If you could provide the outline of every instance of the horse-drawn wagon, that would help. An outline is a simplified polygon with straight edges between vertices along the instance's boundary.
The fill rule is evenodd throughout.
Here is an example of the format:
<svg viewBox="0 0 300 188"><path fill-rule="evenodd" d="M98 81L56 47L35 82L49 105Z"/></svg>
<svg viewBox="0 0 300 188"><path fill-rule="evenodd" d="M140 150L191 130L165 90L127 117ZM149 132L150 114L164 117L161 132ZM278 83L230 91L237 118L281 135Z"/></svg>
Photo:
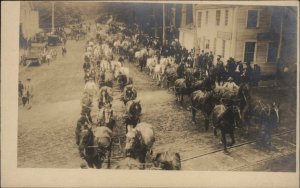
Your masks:
<svg viewBox="0 0 300 188"><path fill-rule="evenodd" d="M61 38L59 36L55 35L51 35L49 36L48 37L48 45L51 46L56 46L62 43Z"/></svg>

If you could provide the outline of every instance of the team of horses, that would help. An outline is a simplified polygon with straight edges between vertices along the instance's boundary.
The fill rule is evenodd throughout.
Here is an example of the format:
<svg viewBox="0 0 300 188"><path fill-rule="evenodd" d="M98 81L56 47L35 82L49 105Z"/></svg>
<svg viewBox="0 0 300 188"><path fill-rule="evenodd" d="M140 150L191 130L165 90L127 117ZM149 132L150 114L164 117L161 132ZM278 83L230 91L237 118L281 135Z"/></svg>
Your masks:
<svg viewBox="0 0 300 188"><path fill-rule="evenodd" d="M191 104L190 109L192 113L192 121L196 123L196 113L201 112L204 117L204 124L205 130L208 130L210 123L213 128L215 137L219 129L221 133L221 140L223 144L225 153L228 153L227 146L231 146L235 143L235 139L234 132L236 128L240 128L245 129L246 133L249 133L249 129L253 123L254 118L256 124L258 124L260 128L267 126L277 126L279 122L279 105L276 101L270 104L252 99L251 92L251 87L249 83L245 82L237 83L239 84L237 88L228 88L224 86L229 76L220 76L220 66L211 66L209 71L204 74L204 77L199 68L192 67L191 65L183 62L177 65L174 56L162 55L157 51L150 47L146 47L142 45L136 45L140 46L135 53L135 61L142 71L145 67L152 79L157 79L158 85L164 86L164 80L166 83L168 89L173 89L176 97L176 100L182 104L184 101L184 96L188 96ZM226 134L230 135L232 142L228 145L226 139Z"/></svg>
<svg viewBox="0 0 300 188"><path fill-rule="evenodd" d="M125 109L122 119L126 132L126 141L125 150L126 160L130 161L134 161L142 168L146 168L146 157L151 156L151 167L155 166L160 169L180 169L180 157L178 153L158 153L156 157L152 156L152 151L152 147L155 141L154 130L152 125L141 121L140 116L141 116L142 108L140 101L136 100L137 96L137 92L133 84L133 80L127 67L123 66L123 62L119 59L115 59L114 56L124 54L124 49L119 47L124 43L118 43L118 40L112 44L111 38L106 40L89 40L86 47L86 51L84 54L84 59L85 63L83 67L84 69L85 90L82 99L82 110L81 114L85 115L88 121L87 126L83 126L78 135L79 139L78 145L81 156L86 162L89 168L101 168L104 161L106 158L108 163L107 167L110 168L111 164L110 162L111 158L112 147L114 136L113 132L116 125L116 118L112 107L114 84L116 81L122 94L120 100L124 103ZM98 115L96 123L94 123L91 116L91 110L95 95L97 98ZM175 168L170 167L170 164L165 164L167 158L177 161ZM176 162L170 162L172 167ZM101 39L101 34L97 36ZM131 167L135 165L130 165Z"/></svg>

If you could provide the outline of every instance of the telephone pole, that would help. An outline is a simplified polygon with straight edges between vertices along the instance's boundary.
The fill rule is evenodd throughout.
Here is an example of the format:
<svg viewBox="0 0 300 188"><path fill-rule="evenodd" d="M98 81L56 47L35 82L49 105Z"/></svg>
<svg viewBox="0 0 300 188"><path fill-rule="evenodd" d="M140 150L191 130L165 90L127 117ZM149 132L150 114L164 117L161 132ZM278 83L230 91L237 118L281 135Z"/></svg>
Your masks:
<svg viewBox="0 0 300 188"><path fill-rule="evenodd" d="M54 34L54 2L52 2L52 34Z"/></svg>
<svg viewBox="0 0 300 188"><path fill-rule="evenodd" d="M166 40L165 32L165 28L166 24L165 21L166 23L165 16L165 5L163 2L163 46L165 46L165 41L166 43L165 39Z"/></svg>
<svg viewBox="0 0 300 188"><path fill-rule="evenodd" d="M277 58L278 60L281 56L281 51L283 38L282 34L283 36L283 31L284 17L286 13L286 9L284 6L282 11L281 9L281 13L280 26L280 32L279 39L279 43L277 51Z"/></svg>

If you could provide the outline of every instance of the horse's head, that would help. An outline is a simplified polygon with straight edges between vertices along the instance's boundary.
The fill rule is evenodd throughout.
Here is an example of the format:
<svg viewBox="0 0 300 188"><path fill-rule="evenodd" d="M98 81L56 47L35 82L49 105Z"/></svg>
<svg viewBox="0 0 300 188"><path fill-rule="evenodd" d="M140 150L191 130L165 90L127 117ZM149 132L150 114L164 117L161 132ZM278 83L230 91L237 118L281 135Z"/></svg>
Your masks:
<svg viewBox="0 0 300 188"><path fill-rule="evenodd" d="M133 101L133 102L130 107L130 110L129 111L131 115L135 116L139 116L141 114L142 108L140 102L141 101Z"/></svg>
<svg viewBox="0 0 300 188"><path fill-rule="evenodd" d="M80 137L79 150L81 150L81 151L87 146L91 144L92 144L93 140L93 135L91 129L92 128L85 129L87 128L82 128L82 129L79 135Z"/></svg>
<svg viewBox="0 0 300 188"><path fill-rule="evenodd" d="M127 88L126 92L126 96L129 98L133 98L132 97L134 93L133 88L131 87L129 88Z"/></svg>
<svg viewBox="0 0 300 188"><path fill-rule="evenodd" d="M125 151L127 155L130 155L136 147L140 142L140 137L141 137L137 130L135 129L129 129L127 134L126 135L126 140Z"/></svg>

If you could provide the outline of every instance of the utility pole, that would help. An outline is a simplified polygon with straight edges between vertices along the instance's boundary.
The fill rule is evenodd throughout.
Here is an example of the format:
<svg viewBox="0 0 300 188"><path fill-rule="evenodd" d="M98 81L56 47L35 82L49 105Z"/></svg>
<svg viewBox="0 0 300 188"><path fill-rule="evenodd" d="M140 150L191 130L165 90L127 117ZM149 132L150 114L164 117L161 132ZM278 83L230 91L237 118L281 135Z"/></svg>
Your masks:
<svg viewBox="0 0 300 188"><path fill-rule="evenodd" d="M174 35L175 37L175 33L176 27L175 29L176 25L176 3L171 9L170 15L171 13L170 20L170 32L172 33L169 33L173 35L171 37L173 40Z"/></svg>
<svg viewBox="0 0 300 188"><path fill-rule="evenodd" d="M182 4L181 13L181 21L180 26L181 28L185 27L186 23L187 9L187 8L186 4Z"/></svg>
<svg viewBox="0 0 300 188"><path fill-rule="evenodd" d="M52 2L52 34L54 34L54 2Z"/></svg>
<svg viewBox="0 0 300 188"><path fill-rule="evenodd" d="M166 23L165 16L165 5L163 2L163 46L165 46L165 42L166 38L165 33L165 28L166 24L165 21Z"/></svg>
<svg viewBox="0 0 300 188"><path fill-rule="evenodd" d="M284 18L286 9L284 6L283 11L281 11L281 15L280 26L280 34L278 49L277 54L277 58L278 60L281 56L282 41L283 39L282 35L283 33L283 26Z"/></svg>
<svg viewBox="0 0 300 188"><path fill-rule="evenodd" d="M197 66L196 65L196 56L197 40L197 34L196 19L196 4L193 4L192 7L193 18L193 22L194 38L193 44L194 48L194 60L193 67Z"/></svg>
<svg viewBox="0 0 300 188"><path fill-rule="evenodd" d="M154 36L157 37L157 24L156 17L155 10L153 7L153 11L154 25Z"/></svg>

